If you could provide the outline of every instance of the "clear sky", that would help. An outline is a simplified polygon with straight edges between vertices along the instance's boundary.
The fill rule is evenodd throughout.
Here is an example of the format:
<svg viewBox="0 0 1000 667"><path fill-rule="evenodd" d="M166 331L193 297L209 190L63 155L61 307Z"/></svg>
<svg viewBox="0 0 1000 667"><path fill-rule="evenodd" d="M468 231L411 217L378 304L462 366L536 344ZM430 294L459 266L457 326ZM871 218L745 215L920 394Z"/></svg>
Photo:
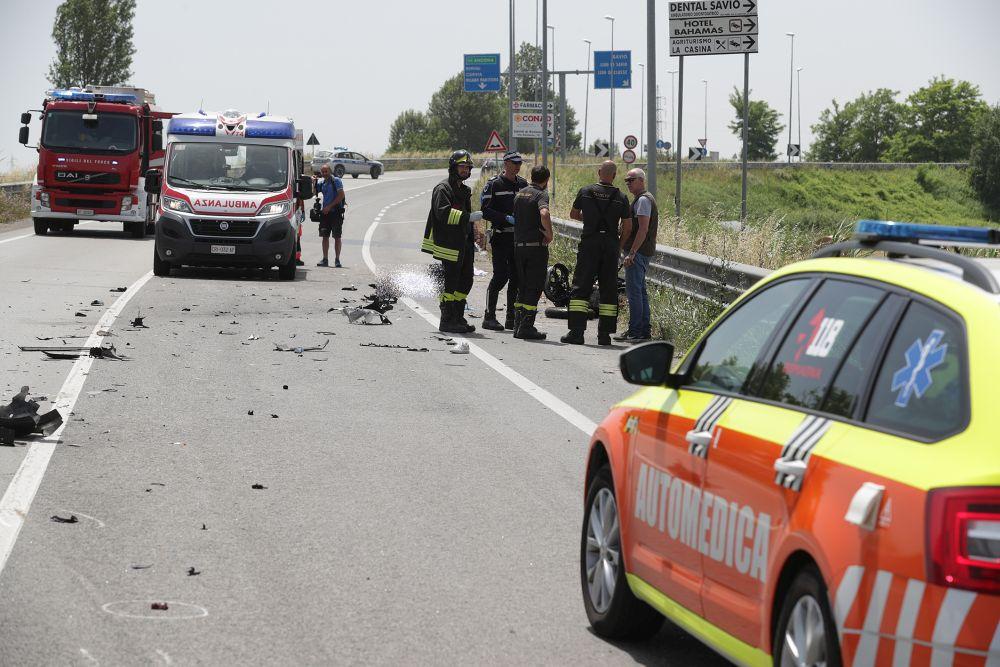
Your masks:
<svg viewBox="0 0 1000 667"><path fill-rule="evenodd" d="M508 59L508 0L372 0L315 2L246 0L236 3L139 0L135 20L135 54L132 83L155 91L160 107L175 111L218 110L232 107L251 112L265 109L293 116L306 133L315 132L324 145L340 144L377 154L386 148L391 120L404 108L425 109L430 96L445 79L461 70L463 52L500 52L505 67ZM870 89L887 86L906 95L939 73L977 83L988 103L1000 103L1000 0L837 0L760 0L760 53L751 57L751 99L765 99L787 120L789 97L789 32L795 32L795 64L801 68L802 141L807 147L811 138L809 126L834 97L842 102ZM55 52L50 33L58 0L0 0L1 118L6 119L6 132L0 132L0 171L8 168L11 154L20 166L34 161L35 153L15 143L19 112L39 107L47 82L44 76ZM587 38L600 50L610 48L611 23L602 17L614 15L615 48L633 50L633 63L646 62L646 0L548 0L549 24L555 26L555 65L562 69L587 68ZM735 85L742 85L743 60L739 55L686 58L684 145L695 145L705 123L704 79L708 79L708 146L726 156L738 151L738 141L726 127L733 114L726 100ZM676 69L676 59L668 57L667 21L668 1L657 0L657 70L664 107L664 133L670 128L670 69ZM640 131L640 89L637 76L632 90L616 92L616 138ZM609 92L590 90L589 138L608 135ZM516 0L516 41L535 41L536 0ZM583 122L587 80L581 76L568 81L569 99Z"/></svg>

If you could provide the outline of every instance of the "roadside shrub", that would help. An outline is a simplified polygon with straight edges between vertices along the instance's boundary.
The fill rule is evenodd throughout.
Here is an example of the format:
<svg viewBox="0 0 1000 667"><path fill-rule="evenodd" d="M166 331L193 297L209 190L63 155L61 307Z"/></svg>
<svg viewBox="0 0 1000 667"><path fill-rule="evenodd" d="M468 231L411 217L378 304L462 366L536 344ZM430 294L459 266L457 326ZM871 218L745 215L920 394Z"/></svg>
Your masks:
<svg viewBox="0 0 1000 667"><path fill-rule="evenodd" d="M996 105L981 116L974 131L970 157L969 176L970 184L985 208L993 220L1000 219L1000 105Z"/></svg>

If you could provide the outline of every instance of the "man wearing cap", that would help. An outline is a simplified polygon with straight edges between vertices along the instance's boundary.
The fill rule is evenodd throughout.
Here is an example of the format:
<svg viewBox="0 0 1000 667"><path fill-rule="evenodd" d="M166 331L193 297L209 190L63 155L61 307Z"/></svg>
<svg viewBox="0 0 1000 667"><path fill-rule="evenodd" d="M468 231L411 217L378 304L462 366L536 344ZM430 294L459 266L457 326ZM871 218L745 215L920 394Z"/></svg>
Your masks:
<svg viewBox="0 0 1000 667"><path fill-rule="evenodd" d="M483 324L484 328L497 331L514 328L515 304L518 286L517 273L515 267L514 236L514 201L517 193L528 185L527 181L518 175L522 164L522 157L517 151L509 151L503 155L503 171L486 182L481 195L481 211L490 224L489 236L492 249L493 274L488 286L487 303ZM507 287L505 321L502 325L496 318L496 308L500 293L506 283Z"/></svg>

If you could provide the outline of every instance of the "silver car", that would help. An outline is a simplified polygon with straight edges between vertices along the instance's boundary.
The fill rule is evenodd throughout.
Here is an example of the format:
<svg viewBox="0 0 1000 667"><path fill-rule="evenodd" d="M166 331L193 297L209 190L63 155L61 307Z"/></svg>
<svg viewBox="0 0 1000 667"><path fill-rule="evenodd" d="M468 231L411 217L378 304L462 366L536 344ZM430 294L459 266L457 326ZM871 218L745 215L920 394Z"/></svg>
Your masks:
<svg viewBox="0 0 1000 667"><path fill-rule="evenodd" d="M329 164L333 173L337 178L348 174L355 178L362 174L370 175L372 179L377 179L384 170L383 163L370 159L359 153L346 150L336 150L334 151L318 151L312 161L312 167L313 173L318 174L324 164Z"/></svg>

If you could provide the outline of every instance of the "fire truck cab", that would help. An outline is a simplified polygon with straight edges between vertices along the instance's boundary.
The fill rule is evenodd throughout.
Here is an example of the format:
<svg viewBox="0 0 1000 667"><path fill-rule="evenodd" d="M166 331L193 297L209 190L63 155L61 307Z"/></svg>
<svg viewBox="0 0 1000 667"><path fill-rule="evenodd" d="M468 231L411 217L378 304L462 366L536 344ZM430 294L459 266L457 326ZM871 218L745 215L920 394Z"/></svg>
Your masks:
<svg viewBox="0 0 1000 667"><path fill-rule="evenodd" d="M49 90L39 112L42 126L37 149L39 156L38 167L32 188L31 213L36 234L44 235L51 231L68 233L82 220L117 221L123 223L123 229L139 239L152 230L157 197L144 191L145 170L163 165L162 121L174 115L155 107L155 95L142 88L100 86ZM21 115L20 142L27 146L32 110Z"/></svg>

